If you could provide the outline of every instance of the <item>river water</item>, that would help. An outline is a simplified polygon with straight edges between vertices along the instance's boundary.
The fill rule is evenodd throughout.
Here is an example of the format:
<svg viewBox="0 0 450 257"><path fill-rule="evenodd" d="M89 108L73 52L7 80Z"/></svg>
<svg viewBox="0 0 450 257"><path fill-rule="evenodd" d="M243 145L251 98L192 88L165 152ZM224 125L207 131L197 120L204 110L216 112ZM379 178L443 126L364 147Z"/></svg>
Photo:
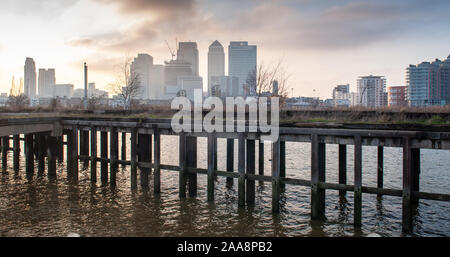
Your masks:
<svg viewBox="0 0 450 257"><path fill-rule="evenodd" d="M278 216L271 213L271 183L256 183L256 202L254 208L237 208L237 179L232 189L226 188L225 177L218 177L216 183L215 203L206 202L206 175L198 175L198 197L182 199L178 198L178 173L173 171L161 170L161 196L153 196L152 187L147 191L140 188L136 191L130 190L130 166L120 166L117 175L117 187L101 186L100 181L95 185L90 184L89 169L80 164L79 184L70 184L67 180L65 162L58 164L56 181L49 181L46 175L38 176L36 166L34 179L27 180L24 169L24 156L21 152L21 170L16 174L12 167L12 152L9 152L8 169L0 173L0 236L65 236L72 232L85 236L359 236L366 236L373 233L383 236L404 236L401 232L401 197L384 196L378 199L376 195L363 194L362 217L362 229L354 231L353 223L353 192L348 192L345 198L340 199L337 191L326 190L326 222L310 222L310 191L308 187L287 185L282 197L281 212ZM450 182L450 151L434 150L421 150L421 192L448 193ZM414 231L406 236L450 236L450 203L437 201L421 200L414 220ZM293 178L310 179L310 143L286 142L286 175ZM402 189L402 149L385 147L385 172L384 183L386 188ZM363 186L376 186L376 147L363 146ZM178 136L161 136L161 158L163 164L178 165ZM337 182L338 145L327 145L326 182ZM207 168L206 138L198 138L198 167ZM218 139L218 170L226 170L226 139ZM348 145L348 183L353 184L353 147ZM270 174L270 144L265 144L265 175ZM150 186L154 182L150 175ZM235 168L238 161L235 156ZM130 148L127 153L129 160Z"/></svg>

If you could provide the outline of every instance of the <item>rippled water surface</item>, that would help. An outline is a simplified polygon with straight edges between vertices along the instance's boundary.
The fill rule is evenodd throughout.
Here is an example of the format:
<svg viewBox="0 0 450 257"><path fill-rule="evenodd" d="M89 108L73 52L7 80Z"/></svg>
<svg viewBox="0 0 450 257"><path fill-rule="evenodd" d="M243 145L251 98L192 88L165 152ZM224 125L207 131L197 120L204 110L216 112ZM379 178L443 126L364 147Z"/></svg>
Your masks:
<svg viewBox="0 0 450 257"><path fill-rule="evenodd" d="M117 186L114 190L99 183L91 185L89 175L90 171L80 163L79 184L67 183L65 162L58 164L57 181L49 181L45 174L40 176L36 172L32 180L27 180L24 173L24 157L21 153L21 170L16 174L12 168L12 152L9 152L8 168L0 173L0 235L5 236L65 236L72 232L87 236L350 236L377 233L383 236L401 236L401 198L386 196L379 198L375 195L363 194L362 231L355 231L353 225L353 193L349 191L344 199L340 199L337 191L326 190L326 222L310 222L310 189L306 187L287 185L282 197L281 213L275 216L271 212L271 183L257 183L256 203L254 208L237 208L237 180L231 189L226 187L225 178L218 177L216 183L215 203L206 203L206 175L198 175L198 197L182 199L178 197L178 172L162 170L160 196L153 195L152 187L147 191L140 189L134 192L130 188L130 166L120 166L117 176ZM443 193L449 193L450 177L450 151L421 150L421 178L420 185L421 191ZM425 200L420 200L412 235L423 236L450 236L450 203ZM286 147L286 157L287 177L310 179L310 144L287 142ZM385 188L401 189L402 165L402 148L385 148ZM376 147L363 147L363 185L376 187ZM162 136L162 164L178 165L178 137ZM327 145L326 182L337 182L337 145ZM198 138L198 166L206 169L206 138ZM226 140L218 139L218 170L225 170ZM348 183L353 184L353 147L348 146ZM270 144L265 145L265 174L270 174ZM150 175L150 185L154 183ZM235 156L235 168L238 161Z"/></svg>

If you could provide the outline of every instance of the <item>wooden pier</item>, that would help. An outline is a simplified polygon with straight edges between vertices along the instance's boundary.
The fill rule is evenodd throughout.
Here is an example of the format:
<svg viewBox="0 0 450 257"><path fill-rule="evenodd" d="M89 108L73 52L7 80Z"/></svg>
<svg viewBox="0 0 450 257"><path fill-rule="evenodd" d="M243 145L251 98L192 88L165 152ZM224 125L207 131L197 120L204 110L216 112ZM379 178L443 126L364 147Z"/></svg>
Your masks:
<svg viewBox="0 0 450 257"><path fill-rule="evenodd" d="M264 144L260 141L261 134L257 132L197 132L176 134L171 128L170 120L163 119L89 118L54 118L0 119L2 168L6 169L8 160L7 153L12 150L14 171L19 171L20 140L24 140L25 170L28 179L34 176L34 162L38 161L38 174L43 175L46 164L48 177L52 179L56 177L56 161L64 160L63 145L67 145L67 179L75 184L78 180L79 164L90 165L90 182L97 183L97 162L100 162L100 181L103 186L116 187L116 173L119 165L130 165L131 189L152 188L155 194L161 193L161 171L175 171L179 173L179 197L197 197L197 175L207 175L207 201L215 201L215 176L225 176L228 188L237 181L238 206L242 207L255 205L255 181L272 182L272 211L276 213L280 212L280 195L286 184L311 188L311 220L322 220L326 217L325 208L326 190L337 190L342 197L348 191L354 192L354 226L359 227L363 224L362 215L362 204L363 194L385 195L402 197L402 232L411 232L414 209L418 204L420 199L443 201L450 201L450 194L427 193L419 191L420 169L420 149L437 149L450 150L450 132L445 129L441 131L423 131L351 128L281 127L279 140L271 143L271 171L264 170ZM297 179L286 177L286 142L306 142L311 144L311 180ZM383 188L383 147L401 147L403 151L402 189ZM363 186L362 146L377 146L377 187ZM179 139L179 165L175 166L161 163L161 135L177 135ZM338 144L338 183L326 182L326 144ZM207 169L197 168L197 137L207 137ZM354 185L347 184L347 145L354 145ZM226 138L226 153L217 153L217 138ZM226 170L222 171L217 169L217 158L226 158ZM127 133L129 134L131 155L128 161L126 154ZM234 145L237 141L238 166L234 166ZM153 185L149 185L149 175L153 171ZM97 139L100 133L100 152L98 152ZM259 148L259 157L256 161L256 144ZM259 168L256 173L255 163L259 162ZM140 181L138 182L138 167Z"/></svg>

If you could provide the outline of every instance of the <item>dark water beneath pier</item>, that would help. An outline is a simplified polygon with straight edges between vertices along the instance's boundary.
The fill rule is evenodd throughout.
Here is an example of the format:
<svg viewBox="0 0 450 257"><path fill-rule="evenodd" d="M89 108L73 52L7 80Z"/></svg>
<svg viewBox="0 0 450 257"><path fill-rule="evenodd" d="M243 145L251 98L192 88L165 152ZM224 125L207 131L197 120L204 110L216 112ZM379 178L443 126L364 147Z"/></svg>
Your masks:
<svg viewBox="0 0 450 257"><path fill-rule="evenodd" d="M21 170L16 174L12 167L12 152L9 152L8 168L0 173L0 236L64 236L73 232L85 236L345 236L377 234L384 236L401 236L401 198L386 196L379 198L375 195L363 194L362 227L360 232L353 230L353 193L349 191L344 199L339 200L338 191L326 190L326 211L327 221L310 223L310 189L306 187L287 185L282 198L281 214L275 216L271 212L271 183L257 183L256 202L255 207L239 209L237 205L237 180L231 190L226 187L224 177L219 177L216 182L215 203L206 202L206 175L198 175L198 197L194 198L178 199L178 172L161 170L161 196L154 196L152 190L144 191L140 188L135 192L130 190L130 166L120 166L117 176L117 187L113 190L109 186L91 185L88 170L80 163L79 183L74 185L67 182L65 162L58 165L57 181L49 181L46 175L38 176L36 166L34 179L27 180L24 169L24 156L21 152ZM441 193L448 193L450 182L450 151L421 150L422 168L420 185L421 191ZM420 200L412 236L450 236L450 203L425 200ZM310 179L310 143L286 143L286 177ZM402 179L402 148L385 148L385 188L401 189ZM363 186L376 186L376 147L363 147ZM178 165L178 137L164 136L162 140L162 164ZM327 182L337 182L337 163L338 145L327 145ZM198 166L206 169L206 138L198 138ZM218 169L225 170L226 140L218 139ZM353 184L353 147L348 146L348 183ZM270 144L265 145L265 174L270 174Z"/></svg>

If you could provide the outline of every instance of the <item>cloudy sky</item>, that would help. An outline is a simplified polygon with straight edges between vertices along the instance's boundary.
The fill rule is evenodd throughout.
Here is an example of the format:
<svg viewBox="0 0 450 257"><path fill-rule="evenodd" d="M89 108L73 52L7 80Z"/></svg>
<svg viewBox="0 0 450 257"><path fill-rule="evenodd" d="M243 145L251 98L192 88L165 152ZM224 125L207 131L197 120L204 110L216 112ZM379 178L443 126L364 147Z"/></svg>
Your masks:
<svg viewBox="0 0 450 257"><path fill-rule="evenodd" d="M207 46L217 39L224 45L226 55L229 42L241 40L258 45L258 61L268 65L281 59L290 76L290 87L295 95L313 95L330 98L332 88L337 84L349 83L354 91L357 77L363 75L386 75L388 85L405 85L405 68L410 64L415 64L425 60L444 59L450 54L450 0L396 0L359 1L355 0L272 0L126 0L1 0L0 8L0 92L9 92L12 77L23 77L23 67L26 57L33 57L38 68L56 68L56 83L73 83L76 88L81 88L83 80L82 65L85 60L89 64L89 82L96 82L98 88L105 88L108 83L114 80L117 65L127 56L132 56L144 52L153 56L156 64L171 58L165 39L174 49L176 41L196 41L199 47L200 59L200 75L207 79Z"/></svg>

